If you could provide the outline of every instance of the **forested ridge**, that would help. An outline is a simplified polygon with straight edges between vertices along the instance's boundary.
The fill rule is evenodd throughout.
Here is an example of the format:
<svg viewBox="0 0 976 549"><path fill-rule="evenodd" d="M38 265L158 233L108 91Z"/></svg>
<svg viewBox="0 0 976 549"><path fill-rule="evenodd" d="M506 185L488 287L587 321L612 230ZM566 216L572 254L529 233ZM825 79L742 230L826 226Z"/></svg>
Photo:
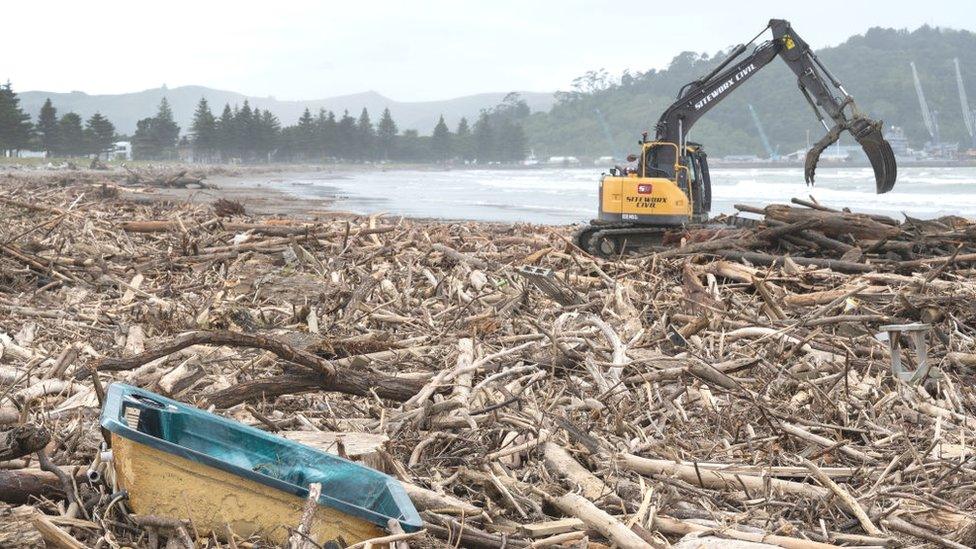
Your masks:
<svg viewBox="0 0 976 549"><path fill-rule="evenodd" d="M971 104L976 97L976 33L924 26L914 31L873 28L836 46L816 51L819 57L856 100L862 111L891 125L902 126L913 147L920 148L929 138L922 119L909 64L915 61L929 106L938 113L944 141L970 145L961 113L953 60L958 57ZM658 117L674 100L681 86L703 75L724 58L727 51L712 55L684 51L675 57L666 69L624 74L616 79L597 69L575 80L573 91L557 93L557 104L547 113L535 113L524 124L529 143L539 157L561 154L596 156L612 154L612 148L601 127L595 108L602 113L620 150L633 150L642 129L652 132ZM824 132L797 88L796 79L785 63L777 59L707 114L693 129L692 138L705 144L712 155L764 154L759 136L747 108L752 103L774 147L783 154L806 146L808 129L812 140L818 139Z"/></svg>

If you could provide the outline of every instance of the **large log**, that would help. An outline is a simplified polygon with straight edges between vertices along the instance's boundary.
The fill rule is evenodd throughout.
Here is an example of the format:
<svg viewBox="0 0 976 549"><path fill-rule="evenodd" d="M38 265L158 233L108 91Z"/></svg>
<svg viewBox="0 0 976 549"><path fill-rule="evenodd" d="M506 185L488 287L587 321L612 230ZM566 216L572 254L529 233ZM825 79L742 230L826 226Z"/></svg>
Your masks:
<svg viewBox="0 0 976 549"><path fill-rule="evenodd" d="M829 490L809 484L778 479L771 479L758 476L722 472L658 459L650 459L624 453L617 456L616 463L621 469L634 471L646 475L660 475L675 476L691 484L713 489L739 490L743 487L756 493L763 493L767 487L780 494L795 494L817 500L829 496Z"/></svg>
<svg viewBox="0 0 976 549"><path fill-rule="evenodd" d="M6 470L0 468L0 501L12 504L23 504L28 503L33 499L44 497L54 499L63 499L64 495L61 482L55 474L37 469L29 468L28 469ZM76 474L76 482L80 483L88 481L84 470L79 470ZM66 468L62 468L67 474L71 474Z"/></svg>
<svg viewBox="0 0 976 549"><path fill-rule="evenodd" d="M169 355L187 347L198 345L219 345L235 347L256 348L271 352L283 359L321 373L328 379L337 376L337 369L330 361L304 350L293 347L271 336L223 331L196 331L186 333L152 350L127 358L104 358L98 366L98 369L115 371L132 369L152 361ZM80 376L87 377L87 373Z"/></svg>
<svg viewBox="0 0 976 549"><path fill-rule="evenodd" d="M828 268L838 272L855 274L875 272L879 265L869 265L847 261L830 259L795 257L789 257L795 263L802 266L813 266L821 268ZM709 253L732 260L745 260L755 265L782 266L786 257L757 252L741 252L733 250L717 250Z"/></svg>
<svg viewBox="0 0 976 549"><path fill-rule="evenodd" d="M579 490L584 498L594 501L598 501L609 495L613 501L619 500L616 496L604 482L574 459L564 448L552 442L548 442L543 445L543 454L545 466L550 472L558 477L562 477L575 488Z"/></svg>
<svg viewBox="0 0 976 549"><path fill-rule="evenodd" d="M9 461L35 452L43 448L49 442L51 437L47 430L39 426L29 424L15 425L8 430L0 432L0 461Z"/></svg>
<svg viewBox="0 0 976 549"><path fill-rule="evenodd" d="M578 518L589 527L597 531L622 549L646 549L650 545L619 520L599 508L587 499L571 492L553 499L552 503L566 515Z"/></svg>
<svg viewBox="0 0 976 549"><path fill-rule="evenodd" d="M881 223L867 215L844 212L831 212L811 209L797 208L779 204L775 204L764 207L763 211L768 218L792 224L813 219L816 223L816 229L830 237L839 237L850 235L857 239L871 239L894 238L902 233L899 227Z"/></svg>
<svg viewBox="0 0 976 549"><path fill-rule="evenodd" d="M301 375L288 374L246 381L211 394L207 399L209 403L219 408L227 408L240 403L262 398L273 399L279 396L315 391L331 391L362 396L371 396L370 388L380 397L400 402L406 401L419 392L425 383L421 380L376 374L359 370L330 379L315 374Z"/></svg>

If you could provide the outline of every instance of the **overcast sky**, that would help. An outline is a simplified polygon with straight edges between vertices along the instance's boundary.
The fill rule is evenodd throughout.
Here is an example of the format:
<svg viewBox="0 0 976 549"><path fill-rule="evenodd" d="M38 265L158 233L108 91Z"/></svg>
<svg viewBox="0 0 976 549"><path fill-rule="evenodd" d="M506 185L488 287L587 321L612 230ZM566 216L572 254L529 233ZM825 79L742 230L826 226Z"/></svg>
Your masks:
<svg viewBox="0 0 976 549"><path fill-rule="evenodd" d="M490 91L567 89L572 79L588 70L602 67L614 73L664 67L675 54L685 50L713 52L753 37L771 17L790 19L798 33L815 47L834 45L873 26L915 29L923 24L976 30L976 4L971 0L804 1L698 0L694 2L533 0L422 1L342 0L323 2L281 0L264 2L195 0L87 1L6 1L0 11L0 43L5 54L0 62L0 79L11 79L15 90L80 91L91 93L122 93L161 86L199 85L282 99L314 99L372 90L401 101L432 100Z"/></svg>

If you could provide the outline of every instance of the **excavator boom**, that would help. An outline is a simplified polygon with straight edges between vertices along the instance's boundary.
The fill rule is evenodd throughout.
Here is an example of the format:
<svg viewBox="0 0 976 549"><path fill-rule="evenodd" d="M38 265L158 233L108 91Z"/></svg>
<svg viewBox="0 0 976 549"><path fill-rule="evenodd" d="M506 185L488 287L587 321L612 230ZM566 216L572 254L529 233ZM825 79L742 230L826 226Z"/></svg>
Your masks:
<svg viewBox="0 0 976 549"><path fill-rule="evenodd" d="M881 132L882 123L868 118L858 111L853 99L834 76L826 69L805 41L796 34L788 21L773 19L766 28L772 30L773 38L759 45L749 54L742 57L748 49L746 45L737 46L724 61L707 75L684 86L675 102L663 113L656 126L656 141L675 143L680 150L684 145L689 131L700 118L774 59L779 56L796 75L799 89L811 106L815 114L827 130L827 134L808 151L805 163L805 178L808 185L813 183L817 164L821 153L839 138L843 131L848 131L863 148L875 173L877 193L881 194L892 190L897 177L897 169L893 152ZM655 159L659 165L667 165L675 160L664 154Z"/></svg>

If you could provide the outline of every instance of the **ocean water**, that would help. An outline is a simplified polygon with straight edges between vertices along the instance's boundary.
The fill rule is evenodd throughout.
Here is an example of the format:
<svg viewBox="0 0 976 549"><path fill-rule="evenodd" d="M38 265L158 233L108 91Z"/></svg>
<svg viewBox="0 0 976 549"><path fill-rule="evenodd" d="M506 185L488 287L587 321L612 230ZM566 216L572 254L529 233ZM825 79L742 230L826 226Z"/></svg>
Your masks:
<svg viewBox="0 0 976 549"><path fill-rule="evenodd" d="M308 174L285 174L265 183L297 197L335 199L332 209L368 214L381 212L416 217L513 222L524 221L547 224L563 224L587 221L596 216L598 180L602 170L581 168L544 168L519 170L405 170L346 172L338 175ZM712 214L735 212L733 205L739 203L760 206L772 203L788 203L792 197L814 197L824 205L864 212L888 214L900 218L902 213L923 219L953 214L976 218L976 167L937 168L901 167L897 183L892 191L883 195L876 195L873 174L870 168L822 167L817 169L817 184L811 188L805 185L801 168L712 168L713 196Z"/></svg>

